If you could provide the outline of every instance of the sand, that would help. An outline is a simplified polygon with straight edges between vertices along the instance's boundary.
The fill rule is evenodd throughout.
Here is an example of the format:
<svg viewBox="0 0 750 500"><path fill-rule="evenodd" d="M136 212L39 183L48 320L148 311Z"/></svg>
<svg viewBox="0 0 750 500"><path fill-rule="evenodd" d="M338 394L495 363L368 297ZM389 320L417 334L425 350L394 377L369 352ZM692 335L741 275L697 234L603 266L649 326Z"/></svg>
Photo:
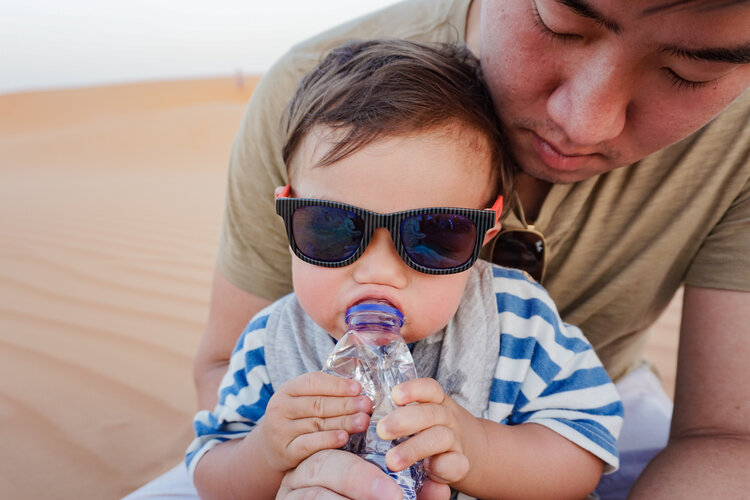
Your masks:
<svg viewBox="0 0 750 500"><path fill-rule="evenodd" d="M228 153L247 100L258 78L219 78L206 80L163 82L6 95L0 98L0 341L0 499L117 499L179 462L191 437L191 419L195 410L191 365L207 314L213 258L220 228ZM673 391L680 300L678 295L657 325L647 352L662 373L668 393Z"/></svg>

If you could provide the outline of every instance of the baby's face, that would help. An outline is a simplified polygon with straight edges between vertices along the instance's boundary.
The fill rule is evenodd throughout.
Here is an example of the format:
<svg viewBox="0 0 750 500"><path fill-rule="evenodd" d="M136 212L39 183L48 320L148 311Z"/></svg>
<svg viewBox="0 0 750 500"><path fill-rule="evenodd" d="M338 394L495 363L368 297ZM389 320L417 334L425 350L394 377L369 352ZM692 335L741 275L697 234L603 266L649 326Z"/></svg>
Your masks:
<svg viewBox="0 0 750 500"><path fill-rule="evenodd" d="M324 134L328 129L316 129L305 138L294 158L291 183L295 197L331 200L382 213L429 207L483 208L492 193L491 161L486 139L475 131L454 127L447 127L408 136L388 137L378 140L345 158L327 166L311 167L330 148ZM326 268L307 263L292 255L293 284L300 304L314 321L338 339L345 331L344 314L353 305L366 299L385 299L402 311L406 319L402 332L407 343L416 341L438 332L456 312L470 271L446 275L428 275L410 268L399 256L387 230L379 227L362 256L352 264L339 268Z"/></svg>

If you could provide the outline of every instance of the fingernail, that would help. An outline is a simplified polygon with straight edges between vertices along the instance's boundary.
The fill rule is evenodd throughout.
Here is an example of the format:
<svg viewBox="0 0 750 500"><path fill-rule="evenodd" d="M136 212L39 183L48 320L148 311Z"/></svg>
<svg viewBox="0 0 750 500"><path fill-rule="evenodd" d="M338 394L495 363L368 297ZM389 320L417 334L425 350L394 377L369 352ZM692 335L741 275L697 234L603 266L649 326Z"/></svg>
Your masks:
<svg viewBox="0 0 750 500"><path fill-rule="evenodd" d="M358 382L352 381L349 385L350 390L349 388L351 394L360 394L360 386Z"/></svg>
<svg viewBox="0 0 750 500"><path fill-rule="evenodd" d="M346 444L347 443L349 438L349 434L345 431L342 431L337 434L337 442Z"/></svg>
<svg viewBox="0 0 750 500"><path fill-rule="evenodd" d="M356 429L364 429L366 426L366 417L363 415L357 415L354 420L354 424Z"/></svg>
<svg viewBox="0 0 750 500"><path fill-rule="evenodd" d="M401 470L402 464L400 456L393 449L386 453L386 461L391 463L392 467L388 467L392 470Z"/></svg>
<svg viewBox="0 0 750 500"><path fill-rule="evenodd" d="M398 387L394 387L391 392L391 398L395 403L399 404L399 402L402 396L401 393L400 389Z"/></svg>
<svg viewBox="0 0 750 500"><path fill-rule="evenodd" d="M401 488L392 480L385 477L381 477L374 481L371 490L372 498L379 500L392 499L401 499Z"/></svg>
<svg viewBox="0 0 750 500"><path fill-rule="evenodd" d="M367 412L370 410L371 403L368 397L361 397L357 402L357 407L360 411Z"/></svg>
<svg viewBox="0 0 750 500"><path fill-rule="evenodd" d="M394 438L390 437L385 428L385 425L383 420L382 420L377 423L376 430L377 434L380 439L387 440L393 439Z"/></svg>

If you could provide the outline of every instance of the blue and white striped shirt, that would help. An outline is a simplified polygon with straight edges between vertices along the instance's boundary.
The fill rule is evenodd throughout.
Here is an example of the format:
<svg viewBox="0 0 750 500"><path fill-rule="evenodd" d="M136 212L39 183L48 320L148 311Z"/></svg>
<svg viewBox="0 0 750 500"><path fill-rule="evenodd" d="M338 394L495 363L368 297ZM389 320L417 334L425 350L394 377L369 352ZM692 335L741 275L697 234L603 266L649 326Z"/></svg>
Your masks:
<svg viewBox="0 0 750 500"><path fill-rule="evenodd" d="M563 322L546 290L526 277L524 273L479 261L472 270L476 278L470 280L457 314L468 310L475 324L460 321L455 329L446 328L443 342L463 336L475 341L478 329L476 323L489 323L488 331L497 346L481 370L486 373L488 390L483 397L481 416L504 425L535 423L546 426L603 460L607 472L618 467L616 441L622 424L623 408L616 390L593 349L579 329ZM213 412L200 411L194 419L195 439L187 450L186 461L191 477L200 458L217 443L246 436L262 418L269 400L280 383L309 371L319 370L334 345L333 340L307 317L292 294L275 302L252 319L243 332L231 356L229 368L219 388L219 402ZM282 358L269 351L269 344L288 330L297 330L283 343L292 344ZM279 318L291 311L298 319L279 328ZM480 345L467 355L480 356L486 345ZM471 375L461 385L472 388L475 381ZM285 362L290 357L307 358L294 364ZM439 364L444 362L445 350L440 353Z"/></svg>

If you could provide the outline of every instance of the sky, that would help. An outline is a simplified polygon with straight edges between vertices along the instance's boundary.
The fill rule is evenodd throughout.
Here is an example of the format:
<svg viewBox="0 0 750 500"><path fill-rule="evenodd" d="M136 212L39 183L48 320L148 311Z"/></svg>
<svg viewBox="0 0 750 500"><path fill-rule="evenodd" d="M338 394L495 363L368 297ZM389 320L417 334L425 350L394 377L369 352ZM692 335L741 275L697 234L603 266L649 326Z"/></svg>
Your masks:
<svg viewBox="0 0 750 500"><path fill-rule="evenodd" d="M23 91L181 78L262 73L293 44L326 29L363 14L393 4L395 0L35 0L0 0L0 94Z"/></svg>

